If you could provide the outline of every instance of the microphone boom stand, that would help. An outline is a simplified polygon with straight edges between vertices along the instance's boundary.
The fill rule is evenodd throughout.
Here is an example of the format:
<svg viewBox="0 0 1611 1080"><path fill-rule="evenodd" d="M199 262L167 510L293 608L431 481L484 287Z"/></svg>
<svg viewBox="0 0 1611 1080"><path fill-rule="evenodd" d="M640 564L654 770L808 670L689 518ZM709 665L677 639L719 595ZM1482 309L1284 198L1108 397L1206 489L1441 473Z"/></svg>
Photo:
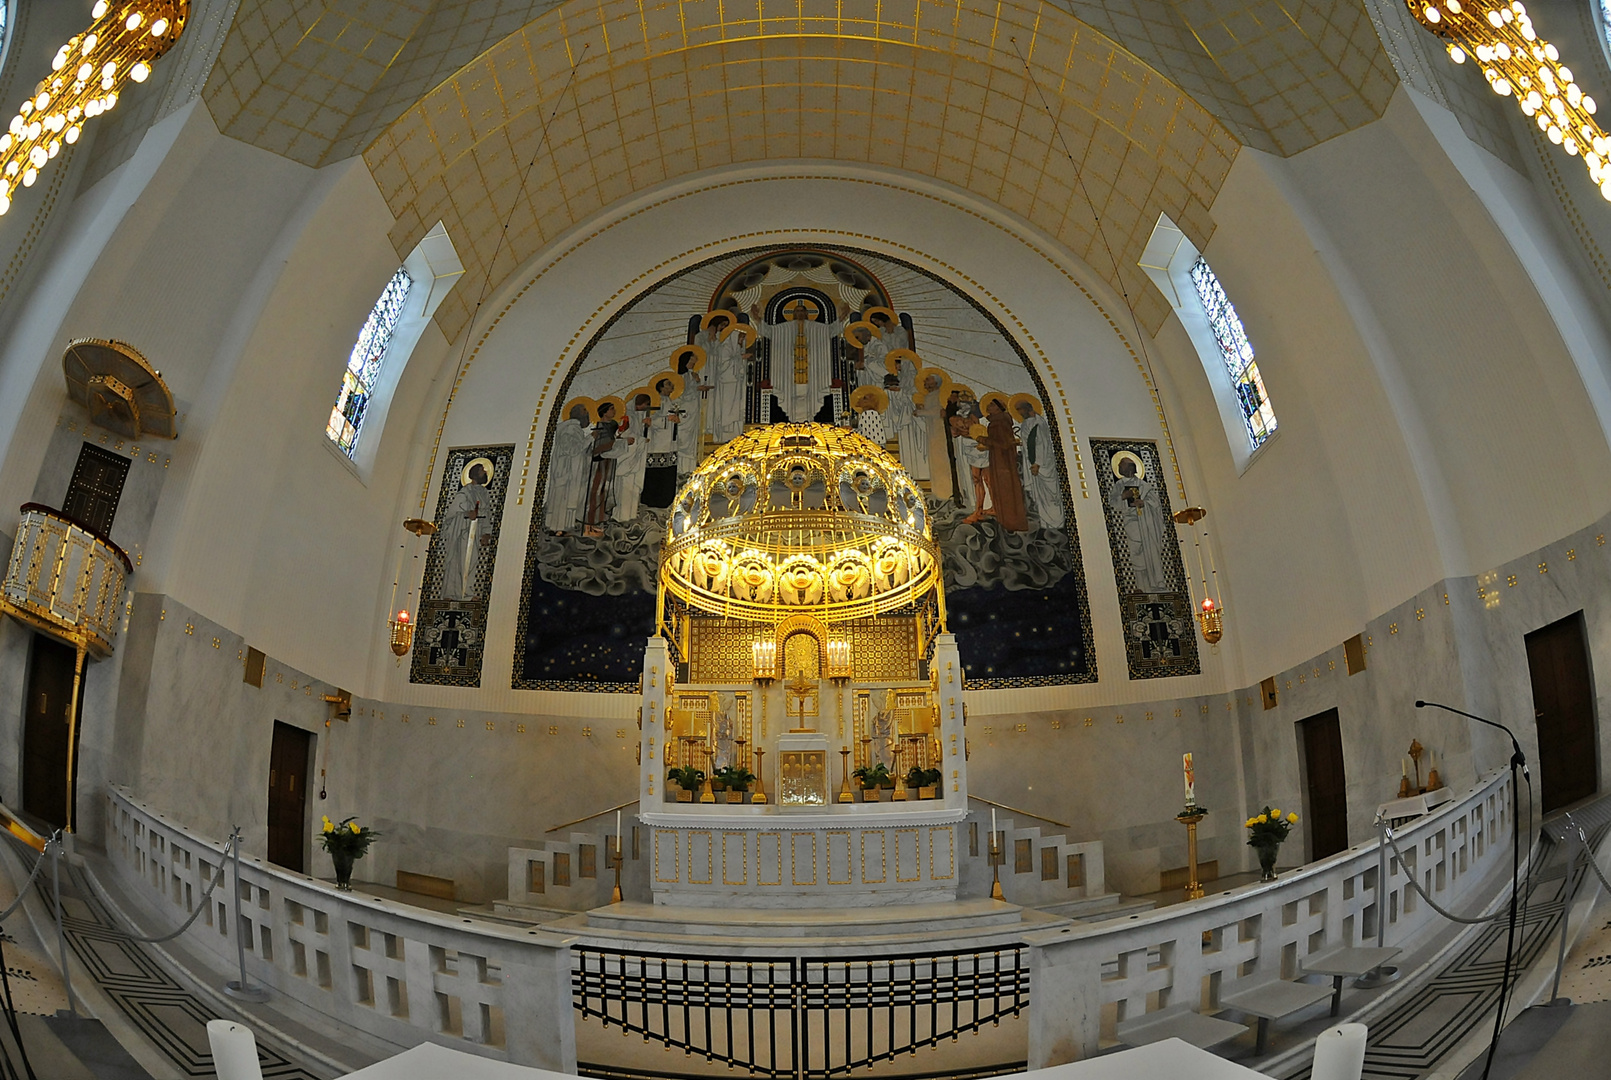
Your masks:
<svg viewBox="0 0 1611 1080"><path fill-rule="evenodd" d="M1513 751L1509 763L1512 797L1512 886L1510 895L1505 958L1493 1033L1482 1076L1483 1080L1488 1080L1501 1035L1509 994L1514 954L1519 895L1520 834L1519 773L1530 777L1525 756L1514 733L1505 725L1440 703L1416 700L1415 708L1433 707L1459 715L1505 732L1512 744Z"/></svg>

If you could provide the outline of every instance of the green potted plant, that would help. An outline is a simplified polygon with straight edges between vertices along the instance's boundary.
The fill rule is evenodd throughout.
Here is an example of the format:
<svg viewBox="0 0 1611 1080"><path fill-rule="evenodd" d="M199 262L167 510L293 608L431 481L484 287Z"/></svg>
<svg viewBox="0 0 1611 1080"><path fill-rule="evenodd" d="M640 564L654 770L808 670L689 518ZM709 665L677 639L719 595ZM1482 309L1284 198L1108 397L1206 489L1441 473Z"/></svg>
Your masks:
<svg viewBox="0 0 1611 1080"><path fill-rule="evenodd" d="M1283 818L1280 811L1266 805L1260 813L1249 818L1245 824L1250 833L1246 844L1256 850L1261 870L1261 881L1275 881L1275 867L1280 844L1286 839L1291 829L1299 820L1297 813L1289 813Z"/></svg>
<svg viewBox="0 0 1611 1080"><path fill-rule="evenodd" d="M676 802L692 802L695 794L703 784L706 778L704 771L692 765L669 769L668 780L675 782L680 788L675 797Z"/></svg>
<svg viewBox="0 0 1611 1080"><path fill-rule="evenodd" d="M937 797L937 789L943 777L942 771L938 769L926 769L915 766L908 771L905 777L907 788L917 790L919 799L933 799Z"/></svg>
<svg viewBox="0 0 1611 1080"><path fill-rule="evenodd" d="M727 803L742 803L746 801L747 787L755 780L755 775L747 768L732 766L724 766L713 775L713 783L722 787L727 791Z"/></svg>
<svg viewBox="0 0 1611 1080"><path fill-rule="evenodd" d="M880 801L882 788L893 785L893 780L886 765L881 763L875 765L859 767L852 772L861 786L864 801Z"/></svg>
<svg viewBox="0 0 1611 1080"><path fill-rule="evenodd" d="M322 816L321 845L331 856L334 865L337 888L342 891L351 891L351 876L355 861L364 856L370 844L381 834L365 826L358 825L355 817L349 817L338 824L333 822L328 816Z"/></svg>

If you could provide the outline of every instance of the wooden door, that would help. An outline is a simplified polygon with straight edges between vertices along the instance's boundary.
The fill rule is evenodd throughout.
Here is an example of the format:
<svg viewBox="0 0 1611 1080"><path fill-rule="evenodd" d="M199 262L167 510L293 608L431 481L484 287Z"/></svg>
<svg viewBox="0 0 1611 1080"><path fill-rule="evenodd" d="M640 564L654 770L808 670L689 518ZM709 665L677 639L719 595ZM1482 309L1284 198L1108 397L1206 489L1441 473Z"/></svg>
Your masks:
<svg viewBox="0 0 1611 1080"><path fill-rule="evenodd" d="M311 733L275 720L273 727L269 781L268 814L268 861L298 873L306 873L304 854L308 840L306 812Z"/></svg>
<svg viewBox="0 0 1611 1080"><path fill-rule="evenodd" d="M22 773L22 808L28 814L54 827L64 827L67 821L69 751L69 707L73 689L76 652L72 647L37 634L33 637L27 680Z"/></svg>
<svg viewBox="0 0 1611 1080"><path fill-rule="evenodd" d="M130 465L130 459L86 443L82 447L62 507L63 514L105 537L109 535Z"/></svg>
<svg viewBox="0 0 1611 1080"><path fill-rule="evenodd" d="M1544 812L1572 804L1597 792L1599 750L1593 688L1582 612L1577 613L1526 635L1525 642L1530 671L1537 732L1541 801Z"/></svg>
<svg viewBox="0 0 1611 1080"><path fill-rule="evenodd" d="M1343 850L1348 846L1346 778L1338 712L1332 709L1299 722L1307 779L1309 859L1317 860Z"/></svg>

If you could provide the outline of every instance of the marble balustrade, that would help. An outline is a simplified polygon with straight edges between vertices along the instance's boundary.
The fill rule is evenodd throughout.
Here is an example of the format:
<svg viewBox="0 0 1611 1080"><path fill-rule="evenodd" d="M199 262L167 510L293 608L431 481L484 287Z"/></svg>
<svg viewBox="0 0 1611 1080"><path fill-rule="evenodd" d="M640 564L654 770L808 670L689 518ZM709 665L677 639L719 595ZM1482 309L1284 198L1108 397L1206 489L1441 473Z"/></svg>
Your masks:
<svg viewBox="0 0 1611 1080"><path fill-rule="evenodd" d="M569 940L548 932L477 922L335 889L332 884L282 870L253 857L240 861L242 922L234 926L231 873L211 896L210 908L183 940L231 968L236 964L236 932L244 934L248 980L272 990L274 1006L338 1037L353 1028L373 1038L377 1052L388 1053L428 1041L446 1041L493 1059L574 1074L576 1061ZM187 915L217 871L224 840L200 835L170 822L121 788L108 792L106 850L125 887L173 923Z"/></svg>
<svg viewBox="0 0 1611 1080"><path fill-rule="evenodd" d="M490 1057L567 1072L576 1068L569 940L546 932L486 924L336 891L331 885L244 858L241 866L248 977L275 990L278 1008L310 1011L396 1046L450 1040ZM1032 978L1029 1000L1028 1065L1035 1069L1089 1056L1111 1038L1115 1023L1164 1008L1213 1009L1223 996L1270 979L1296 977L1303 957L1337 945L1376 944L1378 848L1368 842L1265 882L1138 916L1026 933ZM1510 777L1503 772L1489 776L1440 809L1397 830L1398 842L1423 886L1447 909L1468 913L1497 898L1505 885L1511 834ZM152 908L177 916L186 915L217 867L222 842L171 823L123 790L114 788L107 796L108 854L126 886ZM1405 869L1388 853L1385 944L1413 950L1447 924L1405 885ZM236 950L226 885L213 895L212 908L186 941L233 965Z"/></svg>
<svg viewBox="0 0 1611 1080"><path fill-rule="evenodd" d="M1376 945L1378 844L1365 843L1265 882L1114 922L1030 933L1024 938L1031 947L1029 1068L1042 1068L1089 1056L1113 1036L1116 1023L1162 1009L1212 1010L1224 996L1273 979L1298 977L1303 957L1340 945ZM1395 830L1395 838L1423 888L1447 910L1470 915L1508 888L1512 823L1510 775L1504 771L1490 775L1438 810ZM1410 951L1450 925L1407 887L1405 869L1388 849L1384 945Z"/></svg>

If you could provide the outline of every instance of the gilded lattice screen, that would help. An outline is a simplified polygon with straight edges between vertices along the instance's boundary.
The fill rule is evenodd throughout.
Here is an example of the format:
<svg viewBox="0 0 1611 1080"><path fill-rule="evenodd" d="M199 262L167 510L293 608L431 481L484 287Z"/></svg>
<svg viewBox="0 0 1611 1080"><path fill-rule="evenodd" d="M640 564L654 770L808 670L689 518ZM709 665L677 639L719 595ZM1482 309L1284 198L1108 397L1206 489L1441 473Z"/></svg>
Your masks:
<svg viewBox="0 0 1611 1080"><path fill-rule="evenodd" d="M850 621L836 625L835 632L850 640L855 681L918 679L919 645L915 621L904 616ZM753 624L694 618L689 627L690 682L697 684L749 683L753 677L752 645L758 634L767 634L770 629Z"/></svg>

